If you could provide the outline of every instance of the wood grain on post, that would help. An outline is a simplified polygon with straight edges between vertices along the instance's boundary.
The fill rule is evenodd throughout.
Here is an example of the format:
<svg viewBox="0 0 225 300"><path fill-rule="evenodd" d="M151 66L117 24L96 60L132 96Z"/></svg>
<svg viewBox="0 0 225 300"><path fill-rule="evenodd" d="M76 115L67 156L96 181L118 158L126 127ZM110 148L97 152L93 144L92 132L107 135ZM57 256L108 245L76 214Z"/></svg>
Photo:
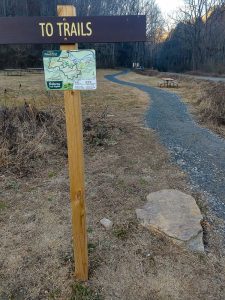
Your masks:
<svg viewBox="0 0 225 300"><path fill-rule="evenodd" d="M64 96L67 132L68 154L69 166L70 188L72 211L72 223L74 247L75 269L75 278L82 281L88 280L88 255L87 242L86 219L85 194L84 173L83 135L82 115L81 106L81 100L80 91L65 91ZM76 16L76 10L74 6L67 5L57 6L58 16L64 17L71 16ZM73 50L78 49L78 44L72 45L61 45L61 50Z"/></svg>

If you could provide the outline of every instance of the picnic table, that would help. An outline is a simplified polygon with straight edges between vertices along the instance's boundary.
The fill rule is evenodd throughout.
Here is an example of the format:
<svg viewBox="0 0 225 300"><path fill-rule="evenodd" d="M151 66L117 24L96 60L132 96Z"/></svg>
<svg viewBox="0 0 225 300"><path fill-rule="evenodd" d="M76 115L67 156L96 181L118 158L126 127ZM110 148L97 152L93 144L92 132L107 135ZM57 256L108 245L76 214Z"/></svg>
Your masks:
<svg viewBox="0 0 225 300"><path fill-rule="evenodd" d="M39 74L43 72L44 71L43 68L27 68L27 70L26 68L27 72L35 74Z"/></svg>
<svg viewBox="0 0 225 300"><path fill-rule="evenodd" d="M24 75L24 74L22 69L4 69L5 75L8 76L20 76Z"/></svg>
<svg viewBox="0 0 225 300"><path fill-rule="evenodd" d="M162 82L160 82L159 86L162 87L168 87L166 88L174 87L178 87L178 85L177 81L174 80L176 79L170 78L161 78Z"/></svg>

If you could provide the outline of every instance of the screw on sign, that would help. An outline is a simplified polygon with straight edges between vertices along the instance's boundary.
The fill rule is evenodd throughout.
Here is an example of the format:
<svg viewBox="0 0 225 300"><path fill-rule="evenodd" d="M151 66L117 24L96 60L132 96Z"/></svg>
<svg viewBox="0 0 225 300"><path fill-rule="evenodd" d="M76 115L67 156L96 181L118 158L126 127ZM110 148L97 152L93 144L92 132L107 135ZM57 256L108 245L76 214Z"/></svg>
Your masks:
<svg viewBox="0 0 225 300"><path fill-rule="evenodd" d="M76 279L83 281L88 280L88 255L87 242L86 219L84 173L83 136L80 89L87 89L91 90L96 88L96 75L95 54L94 50L83 50L87 52L78 51L78 42L94 43L103 42L137 42L146 40L146 16L112 16L108 17L104 16L94 17L76 17L76 10L74 6L67 5L57 6L58 17L0 17L0 44L60 44L60 51L43 51L46 82L47 89L52 90L64 90L64 97L67 131L68 155L69 165L70 187L72 214L72 223L74 247L75 267L75 273ZM82 61L83 71L78 66L78 61ZM54 79L50 76L52 71L54 74ZM64 75L55 74L60 71ZM86 72L85 66L88 66L88 72ZM82 78L83 72L86 77Z"/></svg>

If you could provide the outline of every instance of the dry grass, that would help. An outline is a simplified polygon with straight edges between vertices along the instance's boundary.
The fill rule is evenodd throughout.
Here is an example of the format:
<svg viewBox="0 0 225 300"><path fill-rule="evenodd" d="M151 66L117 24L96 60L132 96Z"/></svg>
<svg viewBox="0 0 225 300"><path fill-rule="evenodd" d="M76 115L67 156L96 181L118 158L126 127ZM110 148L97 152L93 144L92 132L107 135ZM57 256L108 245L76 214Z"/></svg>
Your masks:
<svg viewBox="0 0 225 300"><path fill-rule="evenodd" d="M20 77L14 76L5 76L0 73L0 80L1 84L0 95L0 106L14 107L22 105L26 102L38 108L38 109L45 108L48 106L54 107L52 106L62 105L63 101L62 94L59 92L50 93L45 90L44 79L43 74L35 74L25 75Z"/></svg>
<svg viewBox="0 0 225 300"><path fill-rule="evenodd" d="M185 72L185 74L197 76L207 76L205 77L209 76L218 77L224 76L224 69L222 65L216 66L218 65L214 65L210 67L212 67L212 70L210 71L206 71L208 70L204 71L206 72L198 70L196 71L191 71ZM217 67L221 71L216 72Z"/></svg>
<svg viewBox="0 0 225 300"><path fill-rule="evenodd" d="M11 108L6 107L0 108L0 163L1 173L10 171L17 174L23 175L27 175L34 170L37 165L38 160L41 167L46 161L49 155L54 155L56 144L59 152L62 150L65 155L66 145L64 119L62 110L58 109L41 111L31 105L25 104L22 106Z"/></svg>
<svg viewBox="0 0 225 300"><path fill-rule="evenodd" d="M148 69L144 70L135 70L135 73L146 76L150 76L151 78L151 76L155 77L159 75L160 74L159 71L152 69Z"/></svg>
<svg viewBox="0 0 225 300"><path fill-rule="evenodd" d="M37 168L42 168L50 156L56 155L66 156L66 145L65 122L62 93L58 92L52 93L45 92L43 85L44 85L42 76L38 75L19 77L19 83L17 77L10 77L7 83L6 76L1 75L1 82L2 87L0 91L3 92L0 99L0 172L4 173L9 171L22 176L26 176L32 172L37 172ZM108 106L119 105L115 102L111 102L115 97L113 93L109 96L103 101L96 92L93 92L92 98L92 102L89 106L89 94L84 92L84 104L86 107L84 119L84 134L86 145L96 146L102 146L110 144L113 134L116 130L108 117ZM126 109L134 99L132 97L129 99L124 98L121 108ZM31 86L35 80L38 91L35 88L32 92ZM9 90L9 80L14 88ZM92 108L98 105L98 112Z"/></svg>
<svg viewBox="0 0 225 300"><path fill-rule="evenodd" d="M164 148L160 146L154 132L143 128L143 113L148 103L147 97L141 92L106 81L103 76L113 71L107 70L98 73L99 87L97 91L83 93L83 108L85 124L91 130L87 130L87 141L85 146L87 214L89 245L90 281L84 285L78 283L74 285L69 192L66 157L58 153L58 145L54 146L55 155L48 154L44 164L39 167L40 161L36 160L37 172L22 178L12 174L0 175L0 233L1 245L0 249L1 265L0 277L1 281L0 299L33 299L90 300L109 299L140 300L162 299L223 299L225 295L223 284L225 278L224 259L219 256L217 240L213 237L209 238L208 255L193 254L173 244L166 237L142 228L136 220L135 209L142 206L148 193L167 188L175 188L190 193L185 174L169 162L169 158ZM114 223L114 229L107 233L98 222L104 217L109 217ZM99 123L100 121L100 133L107 131L106 143L98 144ZM42 79L35 77L39 90L37 98L41 99L41 92ZM43 95L43 107L49 105L49 100ZM59 93L58 104L62 107ZM31 79L27 78L27 87ZM38 111L44 109L37 106ZM26 100L29 104L29 94Z"/></svg>
<svg viewBox="0 0 225 300"><path fill-rule="evenodd" d="M10 108L4 106L0 111L0 174L4 174L7 172L11 172L17 175L23 176L27 176L41 168L47 163L49 156L67 156L65 120L64 112L61 107L41 111L31 105L26 103L22 106ZM84 135L86 147L103 146L107 146L113 143L113 137L116 133L116 128L107 118L107 109L100 115L94 115L84 120Z"/></svg>
<svg viewBox="0 0 225 300"><path fill-rule="evenodd" d="M206 87L204 91L202 92L203 96L198 99L197 103L199 111L201 115L201 118L203 122L211 122L216 125L220 126L225 125L225 92L224 94L225 84L223 83L212 83L211 85Z"/></svg>
<svg viewBox="0 0 225 300"><path fill-rule="evenodd" d="M131 72L126 75L119 76L121 77L119 78L126 81L130 81L136 83L140 83L148 85L155 87L158 87L158 82L159 84L160 78L157 76L143 76L137 73Z"/></svg>

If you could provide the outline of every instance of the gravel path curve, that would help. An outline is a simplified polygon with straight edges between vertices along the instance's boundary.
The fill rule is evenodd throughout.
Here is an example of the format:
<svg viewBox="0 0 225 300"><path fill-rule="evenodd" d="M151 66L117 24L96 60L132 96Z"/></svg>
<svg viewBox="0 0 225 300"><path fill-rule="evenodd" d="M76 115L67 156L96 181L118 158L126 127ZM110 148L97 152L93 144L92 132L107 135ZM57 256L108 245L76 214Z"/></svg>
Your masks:
<svg viewBox="0 0 225 300"><path fill-rule="evenodd" d="M116 78L119 75L125 74L130 71L124 71L113 75L107 75L106 79L118 84L134 87L147 93L151 98L151 105L146 113L145 119L147 126L155 130L158 134L162 143L169 149L172 158L183 170L189 174L191 183L194 189L201 192L205 195L211 210L220 218L225 219L225 140L205 128L200 127L193 119L187 110L186 106L177 95L160 89L145 85L122 81Z"/></svg>

